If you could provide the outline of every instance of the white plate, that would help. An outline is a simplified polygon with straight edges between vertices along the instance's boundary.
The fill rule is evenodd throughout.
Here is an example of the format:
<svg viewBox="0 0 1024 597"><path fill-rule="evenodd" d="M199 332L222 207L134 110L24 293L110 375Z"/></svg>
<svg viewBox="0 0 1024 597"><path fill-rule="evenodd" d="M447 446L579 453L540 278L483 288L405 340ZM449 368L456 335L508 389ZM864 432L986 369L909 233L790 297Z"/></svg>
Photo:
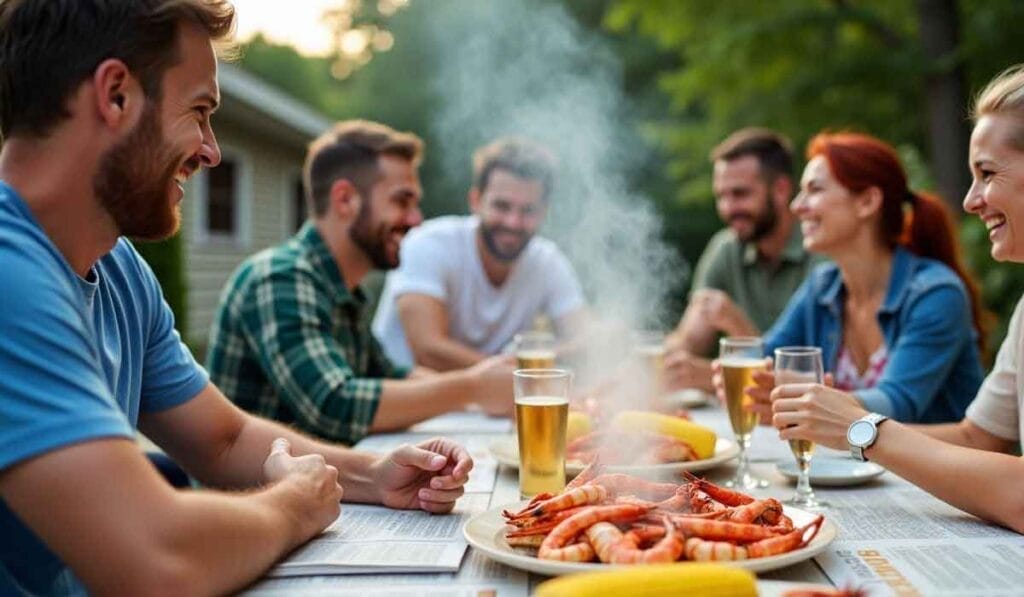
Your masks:
<svg viewBox="0 0 1024 597"><path fill-rule="evenodd" d="M887 470L883 467L873 462L862 462L849 458L814 458L811 462L809 479L812 485L827 486L846 486L859 484L867 482L881 475ZM777 463L776 466L779 473L791 480L795 481L798 477L797 465L795 459Z"/></svg>
<svg viewBox="0 0 1024 597"><path fill-rule="evenodd" d="M546 575L558 575L576 572L606 569L617 565L599 563L583 563L542 560L508 546L504 536L506 525L501 513L503 509L519 510L528 502L524 502L497 507L471 517L463 526L463 533L469 544L494 560L516 568ZM810 558L824 550L837 536L836 526L826 518L814 539L806 547L775 556L721 563L735 566L757 572L772 570L794 564ZM792 519L795 526L802 526L813 520L816 515L800 509L784 506L784 513Z"/></svg>
<svg viewBox="0 0 1024 597"><path fill-rule="evenodd" d="M682 471L699 471L713 468L738 456L740 450L734 441L719 437L716 443L715 453L709 458L701 460L660 464L640 465L606 465L605 470L609 472L628 473L641 475L646 474L671 473ZM498 462L507 466L518 469L519 465L519 457L517 439L513 434L496 440L489 445L489 450ZM570 477L575 476L585 468L585 464L575 460L568 460L566 464L566 474Z"/></svg>
<svg viewBox="0 0 1024 597"><path fill-rule="evenodd" d="M714 399L713 395L696 388L688 388L669 393L662 397L665 404L676 407L691 408L696 408L706 406Z"/></svg>

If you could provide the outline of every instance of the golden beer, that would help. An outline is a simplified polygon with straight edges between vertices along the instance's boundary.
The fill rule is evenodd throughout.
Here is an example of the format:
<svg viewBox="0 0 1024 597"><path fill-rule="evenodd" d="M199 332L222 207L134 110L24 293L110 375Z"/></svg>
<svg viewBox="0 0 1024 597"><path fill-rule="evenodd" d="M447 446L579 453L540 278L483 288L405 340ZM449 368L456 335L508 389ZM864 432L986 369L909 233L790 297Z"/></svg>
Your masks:
<svg viewBox="0 0 1024 597"><path fill-rule="evenodd" d="M535 350L519 350L516 354L518 369L551 369L555 368L556 354L553 350L533 349Z"/></svg>
<svg viewBox="0 0 1024 597"><path fill-rule="evenodd" d="M664 361L666 350L662 345L648 345L635 348L634 352L640 363L643 378L642 383L646 391L649 407L655 410L659 410L664 406L659 399L664 392Z"/></svg>
<svg viewBox="0 0 1024 597"><path fill-rule="evenodd" d="M776 386L790 384L817 383L820 379L814 373L810 373L787 370L775 370L775 382ZM794 440L789 440L791 451L798 462L810 460L813 454L815 445L813 441L802 439L796 439Z"/></svg>
<svg viewBox="0 0 1024 597"><path fill-rule="evenodd" d="M812 440L795 439L788 441L792 452L798 462L808 460L812 457L815 448L815 444Z"/></svg>
<svg viewBox="0 0 1024 597"><path fill-rule="evenodd" d="M746 408L752 403L752 399L745 394L745 389L754 385L753 373L766 369L764 359L736 357L720 360L726 394L726 403L731 425L737 436L749 436L757 425L758 415Z"/></svg>
<svg viewBox="0 0 1024 597"><path fill-rule="evenodd" d="M516 399L515 409L520 461L520 494L526 498L543 492L558 494L565 486L565 460L568 401L566 397L552 396L530 396Z"/></svg>

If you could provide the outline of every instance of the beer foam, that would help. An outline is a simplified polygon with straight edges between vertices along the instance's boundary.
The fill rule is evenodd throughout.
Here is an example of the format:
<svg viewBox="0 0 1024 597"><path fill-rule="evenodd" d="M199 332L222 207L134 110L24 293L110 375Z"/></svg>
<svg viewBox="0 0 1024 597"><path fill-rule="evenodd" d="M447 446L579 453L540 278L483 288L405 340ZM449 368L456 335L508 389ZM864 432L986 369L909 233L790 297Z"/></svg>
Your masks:
<svg viewBox="0 0 1024 597"><path fill-rule="evenodd" d="M765 362L763 358L759 358L744 356L730 356L719 359L719 364L724 367L743 367L760 368L765 366Z"/></svg>
<svg viewBox="0 0 1024 597"><path fill-rule="evenodd" d="M537 406L555 406L568 405L568 398L556 396L523 396L525 397L516 398L514 402L518 405Z"/></svg>
<svg viewBox="0 0 1024 597"><path fill-rule="evenodd" d="M549 350L539 349L531 350L519 350L516 354L517 358L528 359L555 359L557 355L554 350Z"/></svg>

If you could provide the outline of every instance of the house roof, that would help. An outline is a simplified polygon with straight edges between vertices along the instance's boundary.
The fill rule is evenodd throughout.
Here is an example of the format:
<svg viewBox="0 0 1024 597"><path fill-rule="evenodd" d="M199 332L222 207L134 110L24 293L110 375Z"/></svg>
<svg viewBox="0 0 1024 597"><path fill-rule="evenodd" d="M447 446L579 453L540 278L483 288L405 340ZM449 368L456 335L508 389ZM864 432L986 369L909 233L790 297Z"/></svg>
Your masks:
<svg viewBox="0 0 1024 597"><path fill-rule="evenodd" d="M310 139L318 136L331 126L332 122L329 118L237 66L230 64L220 63L218 77L222 98L222 108L217 115L224 117L276 137L283 142L304 146Z"/></svg>

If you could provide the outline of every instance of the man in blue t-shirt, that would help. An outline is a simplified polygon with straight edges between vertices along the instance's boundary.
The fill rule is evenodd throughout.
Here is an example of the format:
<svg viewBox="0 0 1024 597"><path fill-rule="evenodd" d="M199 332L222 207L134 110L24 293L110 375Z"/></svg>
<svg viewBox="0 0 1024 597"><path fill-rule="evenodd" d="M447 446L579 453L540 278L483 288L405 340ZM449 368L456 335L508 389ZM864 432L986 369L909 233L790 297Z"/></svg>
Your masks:
<svg viewBox="0 0 1024 597"><path fill-rule="evenodd" d="M178 229L182 182L201 167L215 167L221 158L209 121L219 102L214 44L228 38L234 22L234 8L225 0L24 0L0 5L0 268L0 595L168 592L185 595L229 592L252 581L282 556L322 530L338 516L340 499L447 513L461 494L472 462L463 448L445 440L433 440L379 457L315 441L282 426L242 413L224 398L181 343L155 277L125 237L164 239ZM133 441L136 426L207 487L252 489L229 494L211 490L176 491L156 472Z"/></svg>

